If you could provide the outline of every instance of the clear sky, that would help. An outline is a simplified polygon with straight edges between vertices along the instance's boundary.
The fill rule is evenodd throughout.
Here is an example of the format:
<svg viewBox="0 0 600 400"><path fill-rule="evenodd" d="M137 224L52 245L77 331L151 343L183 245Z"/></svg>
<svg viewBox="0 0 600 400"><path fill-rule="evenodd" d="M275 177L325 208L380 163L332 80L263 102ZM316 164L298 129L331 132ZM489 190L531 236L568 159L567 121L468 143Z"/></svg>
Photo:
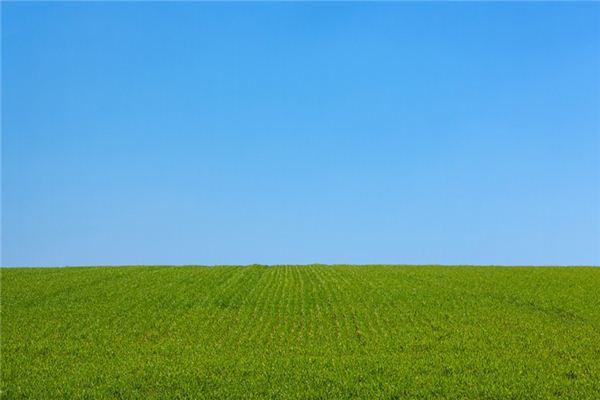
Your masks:
<svg viewBox="0 0 600 400"><path fill-rule="evenodd" d="M516 3L345 3L176 3L2 3L2 266L153 264L343 263L600 264L600 4Z"/></svg>

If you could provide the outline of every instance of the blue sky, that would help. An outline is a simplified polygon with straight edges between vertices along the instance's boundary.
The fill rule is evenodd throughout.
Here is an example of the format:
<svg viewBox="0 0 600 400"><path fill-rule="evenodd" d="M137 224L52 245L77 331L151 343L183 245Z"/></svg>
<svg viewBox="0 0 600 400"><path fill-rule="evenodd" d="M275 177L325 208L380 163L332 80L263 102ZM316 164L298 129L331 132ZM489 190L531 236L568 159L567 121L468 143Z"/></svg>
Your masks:
<svg viewBox="0 0 600 400"><path fill-rule="evenodd" d="M346 263L545 264L600 264L600 4L552 3L255 3L2 3L2 266L151 264Z"/></svg>

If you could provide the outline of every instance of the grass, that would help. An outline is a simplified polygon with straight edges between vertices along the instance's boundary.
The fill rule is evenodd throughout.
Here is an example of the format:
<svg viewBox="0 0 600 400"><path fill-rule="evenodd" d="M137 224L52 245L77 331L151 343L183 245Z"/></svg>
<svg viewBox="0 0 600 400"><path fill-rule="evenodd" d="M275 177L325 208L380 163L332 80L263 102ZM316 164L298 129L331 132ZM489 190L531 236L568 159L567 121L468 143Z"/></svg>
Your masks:
<svg viewBox="0 0 600 400"><path fill-rule="evenodd" d="M429 398L510 399L600 399L600 268L550 268L359 266L252 266L248 267L104 267L1 270L1 399L115 398L164 399L189 398L231 399L278 398L286 399L355 398L374 399Z"/></svg>

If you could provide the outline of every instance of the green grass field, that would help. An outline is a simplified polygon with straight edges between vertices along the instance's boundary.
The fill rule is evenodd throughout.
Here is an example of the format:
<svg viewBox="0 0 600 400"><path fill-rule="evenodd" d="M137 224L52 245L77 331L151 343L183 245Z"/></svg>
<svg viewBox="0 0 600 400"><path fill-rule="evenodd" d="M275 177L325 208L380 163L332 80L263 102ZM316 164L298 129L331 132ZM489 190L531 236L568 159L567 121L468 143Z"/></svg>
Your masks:
<svg viewBox="0 0 600 400"><path fill-rule="evenodd" d="M1 399L162 398L252 399L257 398L307 399L330 398L398 399L407 398L530 399L600 399L600 268L409 267L399 266L253 266L249 267L106 267L1 270Z"/></svg>

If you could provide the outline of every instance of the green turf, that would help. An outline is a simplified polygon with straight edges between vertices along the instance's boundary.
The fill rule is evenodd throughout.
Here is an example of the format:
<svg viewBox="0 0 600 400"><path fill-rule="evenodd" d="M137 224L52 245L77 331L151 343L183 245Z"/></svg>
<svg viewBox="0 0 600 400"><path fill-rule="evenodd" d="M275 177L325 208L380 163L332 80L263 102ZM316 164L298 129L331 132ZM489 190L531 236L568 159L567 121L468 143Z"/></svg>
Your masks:
<svg viewBox="0 0 600 400"><path fill-rule="evenodd" d="M1 269L1 399L88 398L203 398L218 399L289 398L306 399L329 398L399 399L404 398L539 399L555 398L600 399L600 268L539 268L352 266L254 266L250 267L103 267L48 269Z"/></svg>

